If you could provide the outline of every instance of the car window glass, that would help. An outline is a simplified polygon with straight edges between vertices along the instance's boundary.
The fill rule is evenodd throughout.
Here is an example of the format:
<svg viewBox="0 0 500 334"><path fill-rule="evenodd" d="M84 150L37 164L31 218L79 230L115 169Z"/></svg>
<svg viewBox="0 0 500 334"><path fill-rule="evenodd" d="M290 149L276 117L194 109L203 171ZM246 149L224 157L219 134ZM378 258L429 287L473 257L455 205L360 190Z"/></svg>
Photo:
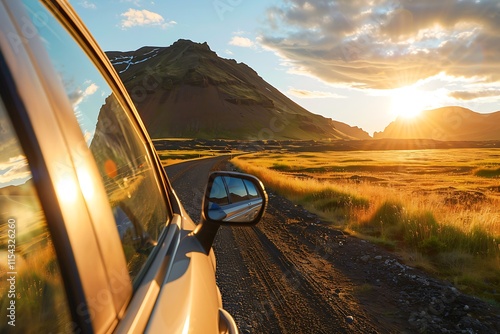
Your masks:
<svg viewBox="0 0 500 334"><path fill-rule="evenodd" d="M229 177L225 177L226 183L227 184L230 195L230 196L231 203L236 203L245 200L249 200L248 195L244 184L242 179L238 178Z"/></svg>
<svg viewBox="0 0 500 334"><path fill-rule="evenodd" d="M228 203L228 199L224 184L223 183L222 177L216 177L213 182L210 192L209 197L209 201L215 203L219 205L227 205Z"/></svg>
<svg viewBox="0 0 500 334"><path fill-rule="evenodd" d="M44 16L44 22L37 27L53 64L61 79L85 139L93 155L102 178L115 219L131 277L135 278L144 266L166 223L168 215L166 203L155 172L154 167L144 141L108 83L86 54L71 36L58 22L58 21L48 13ZM28 12L40 14L44 8L27 0Z"/></svg>
<svg viewBox="0 0 500 334"><path fill-rule="evenodd" d="M34 333L53 332L68 332L71 328L71 318L63 285L59 266L44 214L32 180L32 175L25 155L14 132L2 101L0 99L0 320L0 332Z"/></svg>
<svg viewBox="0 0 500 334"><path fill-rule="evenodd" d="M248 192L249 198L253 199L256 198L260 197L256 189L254 184L250 181L248 180L244 180L244 183Z"/></svg>

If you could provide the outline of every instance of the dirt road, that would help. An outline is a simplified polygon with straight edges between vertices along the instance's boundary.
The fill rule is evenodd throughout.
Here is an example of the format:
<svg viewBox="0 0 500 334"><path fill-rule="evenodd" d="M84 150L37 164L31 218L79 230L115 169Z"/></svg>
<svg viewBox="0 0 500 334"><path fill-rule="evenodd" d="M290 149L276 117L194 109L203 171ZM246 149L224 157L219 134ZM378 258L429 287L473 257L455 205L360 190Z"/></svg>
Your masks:
<svg viewBox="0 0 500 334"><path fill-rule="evenodd" d="M478 300L464 295L447 283L436 280L419 271L404 265L391 253L329 227L316 216L270 192L268 210L264 218L257 226L236 228L223 227L219 230L214 247L217 258L217 279L223 298L224 306L234 317L242 333L495 333L500 332L500 311ZM197 222L204 188L210 169L231 169L225 158L199 160L167 167L167 172L177 193L191 217Z"/></svg>

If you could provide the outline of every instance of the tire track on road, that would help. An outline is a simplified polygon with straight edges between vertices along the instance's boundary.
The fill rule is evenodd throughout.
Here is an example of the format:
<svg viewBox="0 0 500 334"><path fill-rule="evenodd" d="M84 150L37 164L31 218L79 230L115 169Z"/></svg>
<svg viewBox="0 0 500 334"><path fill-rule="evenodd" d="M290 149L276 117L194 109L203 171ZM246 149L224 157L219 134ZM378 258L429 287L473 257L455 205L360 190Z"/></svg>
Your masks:
<svg viewBox="0 0 500 334"><path fill-rule="evenodd" d="M286 318L290 318L292 315L286 303L292 300L287 300L291 295L284 292L288 290L281 274L276 275L280 270L276 263L268 252L263 251L263 246L259 241L252 228L241 228L234 231L235 241L240 246L240 250L254 282L254 306L260 306L260 313L263 323L267 323L266 330L270 332L286 332Z"/></svg>
<svg viewBox="0 0 500 334"><path fill-rule="evenodd" d="M269 295L268 303L273 310L280 325L279 333L350 333L354 328L349 328L343 316L342 305L334 307L325 299L324 288L313 285L310 279L270 240L264 234L257 226L251 229L240 230L236 239L240 245L247 245L246 248L250 248L247 255L249 259L247 265L255 267L255 274L262 284L256 288L262 295Z"/></svg>

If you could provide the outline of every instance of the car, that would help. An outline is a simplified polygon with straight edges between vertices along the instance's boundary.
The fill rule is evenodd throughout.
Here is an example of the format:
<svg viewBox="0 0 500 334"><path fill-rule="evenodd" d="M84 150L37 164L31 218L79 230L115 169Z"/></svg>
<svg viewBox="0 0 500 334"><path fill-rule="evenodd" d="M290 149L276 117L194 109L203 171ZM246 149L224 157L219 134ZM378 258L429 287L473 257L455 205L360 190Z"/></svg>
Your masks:
<svg viewBox="0 0 500 334"><path fill-rule="evenodd" d="M207 176L207 185L201 208L201 220L196 224L189 218L172 186L136 109L122 82L105 55L71 6L63 0L0 0L0 281L1 303L0 332L33 333L140 333L238 333L233 317L224 309L215 276L216 264L212 244L220 225L251 226L261 220L267 206L267 195L263 185L256 177L236 172L215 172Z"/></svg>

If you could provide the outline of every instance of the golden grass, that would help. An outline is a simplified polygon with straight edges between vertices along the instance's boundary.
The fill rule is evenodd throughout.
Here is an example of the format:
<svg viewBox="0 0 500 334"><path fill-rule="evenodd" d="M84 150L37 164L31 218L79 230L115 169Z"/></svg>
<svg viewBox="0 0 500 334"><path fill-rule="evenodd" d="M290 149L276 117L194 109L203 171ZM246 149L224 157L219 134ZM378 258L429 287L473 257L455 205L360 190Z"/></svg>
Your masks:
<svg viewBox="0 0 500 334"><path fill-rule="evenodd" d="M317 152L297 153L262 152L238 157L232 160L237 167L260 178L266 186L313 211L337 226L396 251L410 263L456 283L464 290L500 304L500 286L500 178L495 174L500 163L500 152L495 149L451 149L446 150ZM467 274L474 267L474 275Z"/></svg>
<svg viewBox="0 0 500 334"><path fill-rule="evenodd" d="M431 211L440 223L454 225L464 231L477 224L490 232L500 235L500 193L500 178L483 178L475 176L476 169L500 164L499 151L494 149L472 149L454 150L378 151L320 152L295 154L291 153L280 154L264 152L243 156L233 159L233 163L244 170L260 176L264 183L276 188L291 188L291 196L303 196L309 192L316 192L325 187L360 198L369 199L369 206L363 210L356 210L354 220L361 221L366 220L385 202L401 203L405 210L413 212Z"/></svg>

